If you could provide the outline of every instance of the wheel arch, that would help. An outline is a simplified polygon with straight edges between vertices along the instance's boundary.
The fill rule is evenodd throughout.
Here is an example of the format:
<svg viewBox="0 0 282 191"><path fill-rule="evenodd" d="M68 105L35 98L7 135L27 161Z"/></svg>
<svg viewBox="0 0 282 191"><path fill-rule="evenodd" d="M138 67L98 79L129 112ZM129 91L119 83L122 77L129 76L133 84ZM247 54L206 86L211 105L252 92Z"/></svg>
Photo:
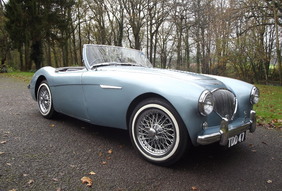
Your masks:
<svg viewBox="0 0 282 191"><path fill-rule="evenodd" d="M128 128L132 143L134 144L141 155L142 156L147 160L155 164L166 166L173 164L181 158L185 152L189 151L189 150L192 146L192 144L189 132L183 120L176 109L170 101L164 97L159 95L155 93L147 93L140 95L134 99L131 103L127 112L127 128ZM145 102L142 104L146 104L146 101L150 104L154 103L159 104L166 109L172 114L174 118L177 122L179 130L179 139L177 140L181 140L180 147L173 151L173 155L169 155L169 159L164 157L164 161L157 159L152 159L155 157L148 157L148 155L141 151L140 153L140 149L139 146L135 145L137 144L132 134L132 130L130 126L132 122L132 118L131 117L134 112L134 116L135 115L136 109L141 102ZM156 102L153 100L158 99Z"/></svg>
<svg viewBox="0 0 282 191"><path fill-rule="evenodd" d="M35 90L35 97L37 101L37 95L38 89L42 81L47 80L45 76L43 75L41 75L41 77L40 75L36 81L35 87L34 92Z"/></svg>
<svg viewBox="0 0 282 191"><path fill-rule="evenodd" d="M145 93L141 95L140 95L133 100L130 104L127 111L126 118L127 129L129 129L130 118L132 113L139 103L146 99L153 98L158 98L162 99L171 105L171 107L173 107L176 112L178 112L176 108L173 105L169 100L162 96L158 94L154 93ZM178 114L184 125L186 125L185 124L182 119L180 114L178 113ZM186 126L185 128L186 130L189 135L189 133L188 129Z"/></svg>
<svg viewBox="0 0 282 191"><path fill-rule="evenodd" d="M140 95L133 100L130 104L127 111L126 118L127 129L129 129L130 118L133 111L140 102L146 99L151 98L160 98L166 100L169 104L169 101L162 96L158 94L154 93L145 93L141 95Z"/></svg>

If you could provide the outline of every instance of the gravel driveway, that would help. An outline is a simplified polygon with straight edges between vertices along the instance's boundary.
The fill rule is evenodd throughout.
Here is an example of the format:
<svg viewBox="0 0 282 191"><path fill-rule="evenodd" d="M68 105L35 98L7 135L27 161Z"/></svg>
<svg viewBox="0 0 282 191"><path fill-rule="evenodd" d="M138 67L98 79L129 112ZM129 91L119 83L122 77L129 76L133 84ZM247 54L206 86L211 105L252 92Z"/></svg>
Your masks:
<svg viewBox="0 0 282 191"><path fill-rule="evenodd" d="M37 104L32 100L27 88L27 83L0 75L0 191L14 190L19 191L25 190L44 191L76 191L85 190L140 191L144 190L171 191L177 190L182 191L196 190L201 191L224 191L228 190L237 191L261 191L265 190L274 191L281 190L282 186L282 135L281 131L265 129L259 126L254 134L248 134L245 142L227 150L216 145L205 146L194 148L177 164L168 168L153 165L140 158L131 145L129 136L126 131L96 126L62 115L53 121L42 118L37 109ZM80 179L85 176L93 181L92 187L82 184Z"/></svg>

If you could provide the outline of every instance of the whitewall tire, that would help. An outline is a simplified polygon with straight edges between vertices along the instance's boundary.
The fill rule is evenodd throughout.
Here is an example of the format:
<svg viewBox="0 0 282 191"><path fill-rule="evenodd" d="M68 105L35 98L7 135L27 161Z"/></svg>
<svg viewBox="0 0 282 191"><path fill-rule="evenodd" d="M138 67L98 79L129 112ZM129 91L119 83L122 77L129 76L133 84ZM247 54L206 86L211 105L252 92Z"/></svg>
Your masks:
<svg viewBox="0 0 282 191"><path fill-rule="evenodd" d="M39 110L42 116L49 119L53 117L55 115L55 111L53 107L53 103L52 96L49 86L46 80L45 80L43 81L42 81L38 89L37 94L37 100L39 108Z"/></svg>
<svg viewBox="0 0 282 191"><path fill-rule="evenodd" d="M131 117L129 130L131 139L134 146L141 155L147 160L153 163L166 166L174 163L179 160L186 150L189 142L188 134L186 129L182 120L174 108L166 101L162 99L158 98L151 98L143 101L137 106L133 112Z"/></svg>

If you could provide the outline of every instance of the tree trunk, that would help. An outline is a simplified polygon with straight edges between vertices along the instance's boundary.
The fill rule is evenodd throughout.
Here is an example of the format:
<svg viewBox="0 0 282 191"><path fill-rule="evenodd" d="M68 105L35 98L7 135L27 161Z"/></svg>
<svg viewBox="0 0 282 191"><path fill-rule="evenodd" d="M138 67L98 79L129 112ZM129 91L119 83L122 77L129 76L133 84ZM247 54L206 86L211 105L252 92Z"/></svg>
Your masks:
<svg viewBox="0 0 282 191"><path fill-rule="evenodd" d="M180 19L180 20L177 26L178 37L177 44L177 69L182 69L182 43L183 27L183 22L184 18L181 14Z"/></svg>
<svg viewBox="0 0 282 191"><path fill-rule="evenodd" d="M278 23L278 8L276 7L274 7L274 14L275 26L276 42L276 50L278 65L279 77L280 81L280 85L282 85L282 63L280 46L279 41Z"/></svg>
<svg viewBox="0 0 282 191"><path fill-rule="evenodd" d="M22 47L19 47L18 50L19 54L20 66L20 71L24 71L24 62L23 55L23 51Z"/></svg>
<svg viewBox="0 0 282 191"><path fill-rule="evenodd" d="M47 48L46 46L47 52L47 66L52 66L52 62L51 51L51 47L50 38L48 38L47 41Z"/></svg>
<svg viewBox="0 0 282 191"><path fill-rule="evenodd" d="M42 46L42 41L40 40L35 40L32 44L31 54L30 57L31 55L31 60L34 61L36 68L36 70L40 69L41 67L43 55ZM31 64L29 64L27 69L30 70L31 70Z"/></svg>
<svg viewBox="0 0 282 191"><path fill-rule="evenodd" d="M82 64L80 65L83 65L83 61L82 48L83 50L82 42L81 27L81 22L80 13L80 9L81 1L79 0L78 3L79 3L78 10L78 20L79 18L78 25L78 31L79 47L79 55L80 61L78 62Z"/></svg>
<svg viewBox="0 0 282 191"><path fill-rule="evenodd" d="M30 54L30 48L29 43L26 42L24 45L25 47L24 46L25 52L25 63L23 69L23 71L27 71L31 69L31 65Z"/></svg>
<svg viewBox="0 0 282 191"><path fill-rule="evenodd" d="M75 32L73 24L71 24L73 38L72 41L73 50L72 48L74 63L75 65L79 65L77 53L76 47L76 43Z"/></svg>
<svg viewBox="0 0 282 191"><path fill-rule="evenodd" d="M56 49L56 47L51 48L54 50L52 51L53 53L55 65L56 68L60 67L58 59L57 51L58 52Z"/></svg>

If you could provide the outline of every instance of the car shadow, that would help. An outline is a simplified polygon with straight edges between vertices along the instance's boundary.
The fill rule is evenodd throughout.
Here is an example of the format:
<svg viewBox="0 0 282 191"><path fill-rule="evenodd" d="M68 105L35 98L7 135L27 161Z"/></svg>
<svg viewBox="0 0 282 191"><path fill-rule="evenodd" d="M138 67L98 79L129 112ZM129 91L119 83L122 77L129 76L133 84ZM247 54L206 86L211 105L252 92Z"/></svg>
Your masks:
<svg viewBox="0 0 282 191"><path fill-rule="evenodd" d="M131 143L128 131L121 129L114 128L110 127L106 127L94 125L87 122L82 121L62 114L58 114L54 120L58 122L63 123L74 130L78 131L81 133L89 134L93 136L99 136L99 137L104 139L109 140L115 144L122 145L127 145L131 146Z"/></svg>
<svg viewBox="0 0 282 191"><path fill-rule="evenodd" d="M233 163L239 163L244 157L245 159L249 158L250 148L246 142L235 146L229 149L221 146L217 143L209 145L203 146L192 147L178 162L171 166L163 168L173 169L180 171L188 171L192 172L205 171L211 171L229 166ZM128 151L134 153L137 159L141 157L138 154L134 149L131 142L128 131L120 129L108 127L98 126L88 123L62 114L58 114L60 115L54 120L60 123L63 123L73 130L78 132L80 134L90 135L94 138L98 137L109 142L113 145L121 145ZM143 159L142 165L149 163L144 160Z"/></svg>
<svg viewBox="0 0 282 191"><path fill-rule="evenodd" d="M223 147L216 143L210 145L194 147L182 157L180 161L169 168L176 169L180 171L187 171L192 172L197 174L203 172L209 173L212 172L219 172L230 171L233 167L242 166L248 166L248 162L255 160L254 155L252 152L248 143L244 142L231 148Z"/></svg>

